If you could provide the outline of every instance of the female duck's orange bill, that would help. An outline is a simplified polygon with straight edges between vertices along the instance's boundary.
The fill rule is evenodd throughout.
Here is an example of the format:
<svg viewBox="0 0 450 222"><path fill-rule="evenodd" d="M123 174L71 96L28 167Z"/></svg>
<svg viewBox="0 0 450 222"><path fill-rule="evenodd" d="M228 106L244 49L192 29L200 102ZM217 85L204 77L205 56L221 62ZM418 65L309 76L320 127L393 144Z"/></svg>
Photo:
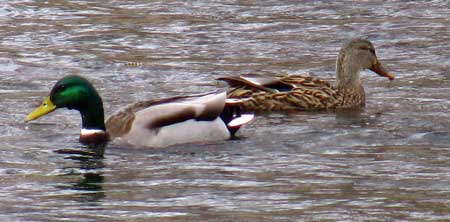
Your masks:
<svg viewBox="0 0 450 222"><path fill-rule="evenodd" d="M371 70L376 73L380 75L381 76L383 76L389 78L389 80L393 80L395 79L394 75L390 74L381 64L378 60L370 69Z"/></svg>

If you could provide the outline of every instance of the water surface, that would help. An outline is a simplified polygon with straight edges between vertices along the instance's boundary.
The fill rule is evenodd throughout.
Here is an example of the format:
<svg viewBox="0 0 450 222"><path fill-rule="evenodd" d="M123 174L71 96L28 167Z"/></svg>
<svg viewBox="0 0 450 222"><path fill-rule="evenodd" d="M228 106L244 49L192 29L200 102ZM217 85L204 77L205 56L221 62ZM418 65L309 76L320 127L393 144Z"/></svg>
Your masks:
<svg viewBox="0 0 450 222"><path fill-rule="evenodd" d="M338 3L327 1L110 1L36 1L15 0L0 4L0 146L0 220L8 221L440 221L450 220L450 125L449 121L450 69L450 4L446 1L346 1ZM349 113L303 113L263 116L240 131L240 139L212 144L183 145L164 149L134 149L110 144L103 159L54 152L63 149L86 150L77 142L80 120L78 113L67 110L60 110L31 124L22 123L25 115L36 107L58 79L69 74L79 74L91 79L103 97L107 114L134 101L216 90L214 78L249 73L264 73L307 74L334 80L334 60L344 41L357 36L367 37L375 44L380 61L398 78L392 82L369 71L361 73L367 96L367 104L365 110Z"/></svg>

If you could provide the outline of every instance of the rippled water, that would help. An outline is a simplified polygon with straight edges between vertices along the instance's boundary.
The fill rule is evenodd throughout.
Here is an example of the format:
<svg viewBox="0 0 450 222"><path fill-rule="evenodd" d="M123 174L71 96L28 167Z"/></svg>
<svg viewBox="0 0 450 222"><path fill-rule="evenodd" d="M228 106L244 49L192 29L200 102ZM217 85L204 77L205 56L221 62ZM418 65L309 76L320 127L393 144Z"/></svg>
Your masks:
<svg viewBox="0 0 450 222"><path fill-rule="evenodd" d="M450 4L446 1L346 1L335 3L328 1L153 1L37 1L15 0L0 4L0 153L0 221L433 221L450 219L450 113ZM334 76L334 60L344 40L357 36L366 36L376 45L378 57L398 78L392 82L367 71L362 74L367 94L366 110L350 113L305 113L262 116L240 132L241 139L212 144L179 146L166 149L133 149L112 145L107 148L104 159L54 152L63 149L85 150L77 142L80 120L77 112L60 110L32 124L23 123L24 116L39 104L56 80L67 74L80 74L92 80L103 96L107 113L134 101L215 90L213 78L252 72L297 74L306 73L332 80Z"/></svg>

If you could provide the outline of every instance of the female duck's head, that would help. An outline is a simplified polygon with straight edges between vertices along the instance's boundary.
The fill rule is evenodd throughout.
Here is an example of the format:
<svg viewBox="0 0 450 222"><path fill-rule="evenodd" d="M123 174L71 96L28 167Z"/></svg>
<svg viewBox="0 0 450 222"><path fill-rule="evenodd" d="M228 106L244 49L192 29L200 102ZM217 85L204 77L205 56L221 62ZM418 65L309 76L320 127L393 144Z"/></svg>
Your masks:
<svg viewBox="0 0 450 222"><path fill-rule="evenodd" d="M376 55L375 49L372 43L368 40L360 38L355 38L344 44L340 51L336 62L337 86L339 88L351 88L352 85L356 86L361 84L360 79L359 72L365 69L369 69L381 76L386 77L393 81L394 76L387 71L381 64L378 59Z"/></svg>

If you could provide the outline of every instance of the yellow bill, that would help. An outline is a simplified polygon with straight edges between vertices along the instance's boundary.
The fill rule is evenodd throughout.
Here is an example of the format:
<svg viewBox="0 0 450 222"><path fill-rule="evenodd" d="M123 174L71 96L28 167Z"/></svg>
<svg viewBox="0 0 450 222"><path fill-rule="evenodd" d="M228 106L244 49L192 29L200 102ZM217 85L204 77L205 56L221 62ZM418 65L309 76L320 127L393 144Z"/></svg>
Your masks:
<svg viewBox="0 0 450 222"><path fill-rule="evenodd" d="M42 103L40 106L30 113L28 115L25 120L25 122L31 121L36 119L49 113L55 110L56 108L56 107L50 99L50 97L47 97Z"/></svg>

